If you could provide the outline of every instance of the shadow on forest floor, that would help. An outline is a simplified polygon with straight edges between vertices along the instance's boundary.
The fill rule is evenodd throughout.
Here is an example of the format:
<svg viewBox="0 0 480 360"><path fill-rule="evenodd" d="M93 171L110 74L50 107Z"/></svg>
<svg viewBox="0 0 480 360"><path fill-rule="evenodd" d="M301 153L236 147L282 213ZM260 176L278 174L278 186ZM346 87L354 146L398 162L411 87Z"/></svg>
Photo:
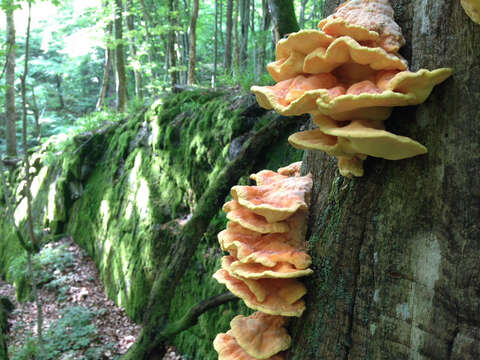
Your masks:
<svg viewBox="0 0 480 360"><path fill-rule="evenodd" d="M124 309L117 307L106 295L94 262L89 258L85 251L73 242L71 238L64 238L58 242L46 244L39 255L36 270L41 284L39 291L43 306L44 324L44 335L48 359L116 359L127 350L136 339L141 327L130 320L126 315ZM9 353L12 360L28 359L35 350L36 324L37 309L33 301L19 303L15 300L15 288L10 284L0 280L0 296L6 296L15 303L15 308L9 317ZM180 360L183 358L176 354L173 348L170 348L164 360Z"/></svg>

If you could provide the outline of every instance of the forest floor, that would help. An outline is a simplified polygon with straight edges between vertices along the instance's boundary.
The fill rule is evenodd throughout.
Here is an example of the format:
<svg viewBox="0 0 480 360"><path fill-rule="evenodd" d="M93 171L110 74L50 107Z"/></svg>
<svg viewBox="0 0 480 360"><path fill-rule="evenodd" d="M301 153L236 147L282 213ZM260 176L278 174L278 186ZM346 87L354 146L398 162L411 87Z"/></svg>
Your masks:
<svg viewBox="0 0 480 360"><path fill-rule="evenodd" d="M98 274L95 264L84 251L69 238L65 238L57 242L47 244L42 251L38 260L37 276L42 283L38 291L43 307L45 348L49 359L116 359L127 350L135 341L141 328L127 317L124 310L113 303L106 295ZM34 339L37 333L37 308L34 301L20 303L15 300L15 288L10 284L0 280L0 296L5 296L14 302L15 308L9 317L9 352L12 360L28 358L34 348ZM170 346L164 360L182 360L181 356L176 353L174 348Z"/></svg>

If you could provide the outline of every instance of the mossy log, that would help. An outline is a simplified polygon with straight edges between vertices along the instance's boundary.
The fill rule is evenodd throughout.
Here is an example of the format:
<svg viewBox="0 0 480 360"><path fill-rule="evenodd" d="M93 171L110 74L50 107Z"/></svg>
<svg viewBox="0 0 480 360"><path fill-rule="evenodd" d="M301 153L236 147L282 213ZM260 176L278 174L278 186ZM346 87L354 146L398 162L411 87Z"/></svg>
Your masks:
<svg viewBox="0 0 480 360"><path fill-rule="evenodd" d="M147 308L142 325L142 330L136 342L121 359L126 360L161 359L165 352L165 341L169 339L164 332L170 323L178 319L168 319L170 303L174 295L175 289L199 243L211 220L222 206L231 188L238 182L239 178L249 172L255 164L257 159L268 146L283 136L285 132L299 118L276 117L251 137L243 146L239 153L220 173L216 181L210 185L199 201L190 220L179 232L167 232L165 236L171 237L170 242L174 244L159 269L152 287Z"/></svg>
<svg viewBox="0 0 480 360"><path fill-rule="evenodd" d="M409 61L411 69L453 67L453 76L435 89L427 101L418 107L396 109L385 125L395 133L411 137L427 146L429 154L400 161L392 161L370 158L365 162L365 177L350 180L339 176L334 159L318 152L306 152L304 159L305 170L313 173L314 186L309 227L311 251L315 274L307 280L307 310L291 329L294 340L288 358L298 360L327 359L451 359L480 359L480 226L480 158L478 154L480 133L480 27L467 18L457 0L391 0L398 22L403 30L408 44L400 51ZM340 1L326 0L327 11L331 12Z"/></svg>

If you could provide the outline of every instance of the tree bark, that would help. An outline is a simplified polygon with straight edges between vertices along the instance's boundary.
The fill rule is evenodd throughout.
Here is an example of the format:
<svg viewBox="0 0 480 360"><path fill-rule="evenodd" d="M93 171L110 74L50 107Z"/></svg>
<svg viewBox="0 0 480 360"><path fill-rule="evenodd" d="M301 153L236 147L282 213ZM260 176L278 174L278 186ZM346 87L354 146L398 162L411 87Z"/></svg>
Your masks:
<svg viewBox="0 0 480 360"><path fill-rule="evenodd" d="M215 89L216 83L217 70L218 62L218 0L215 0L215 7L214 28L214 70L212 76L211 87Z"/></svg>
<svg viewBox="0 0 480 360"><path fill-rule="evenodd" d="M308 235L315 273L307 282L307 311L292 327L293 345L287 358L298 360L325 359L395 359L471 360L480 358L480 229L479 224L480 202L480 159L478 155L478 141L480 134L480 28L465 16L459 2L450 0L391 0L398 22L403 29L407 44L401 52L409 61L411 70L453 67L453 77L435 88L428 100L419 107L397 108L386 124L394 133L409 136L425 144L430 152L426 155L394 162L369 157L365 163L365 177L351 180L339 176L333 158L318 152L306 152L304 159L305 170L313 174L314 185ZM339 1L326 1L328 14L332 11Z"/></svg>
<svg viewBox="0 0 480 360"><path fill-rule="evenodd" d="M136 36L133 33L135 28L134 25L134 17L132 13L133 4L132 0L127 0L125 3L125 8L128 14L126 20L127 28L129 32L129 37L128 35L130 54L134 61L138 60L137 59ZM135 83L135 94L140 100L143 96L142 91L142 75L138 67L134 67L133 71L134 75Z"/></svg>
<svg viewBox="0 0 480 360"><path fill-rule="evenodd" d="M193 6L190 24L189 34L190 38L189 43L189 56L188 79L188 85L193 85L195 82L195 74L196 52L196 28L198 16L199 8L199 0L193 0Z"/></svg>
<svg viewBox="0 0 480 360"><path fill-rule="evenodd" d="M207 230L211 220L221 207L232 186L236 184L241 176L247 174L254 165L256 159L263 150L280 137L298 120L294 118L279 117L274 119L255 134L243 147L237 156L223 170L219 175L216 182L211 185L200 199L191 219L177 233L169 232L165 235L171 238L170 243L174 244L165 259L153 284L144 318L142 325L142 331L134 344L122 358L122 360L138 360L161 359L164 353L164 343L167 339L162 334L168 326L168 317L171 300L176 287L199 243L203 233Z"/></svg>
<svg viewBox="0 0 480 360"><path fill-rule="evenodd" d="M250 11L250 0L240 0L240 44L239 61L239 65L242 70L246 70L245 69L247 65L248 51L248 37L249 33Z"/></svg>
<svg viewBox="0 0 480 360"><path fill-rule="evenodd" d="M123 112L125 110L127 99L127 92L126 75L124 54L122 21L122 0L115 0L115 8L114 12L115 16L114 24L116 44L115 50L116 74L116 89L117 107L117 111Z"/></svg>
<svg viewBox="0 0 480 360"><path fill-rule="evenodd" d="M261 31L262 30L260 38L260 44L258 45L257 66L257 70L256 72L259 77L265 71L266 53L266 49L268 41L267 31L270 27L271 19L270 13L268 7L268 0L262 0L262 14L263 14Z"/></svg>
<svg viewBox="0 0 480 360"><path fill-rule="evenodd" d="M287 34L298 31L299 30L299 26L297 21L293 4L293 0L269 0L269 6L272 17L274 32L274 39L276 43Z"/></svg>
<svg viewBox="0 0 480 360"><path fill-rule="evenodd" d="M224 65L225 71L228 75L230 73L232 64L232 32L233 20L232 16L233 12L233 0L227 0L226 21L226 35L225 44L224 61Z"/></svg>
<svg viewBox="0 0 480 360"><path fill-rule="evenodd" d="M239 70L240 58L240 47L238 29L238 24L239 8L240 0L234 0L235 2L235 10L233 18L233 28L234 34L233 32L234 40L234 54L233 61L234 71L235 75L238 75Z"/></svg>
<svg viewBox="0 0 480 360"><path fill-rule="evenodd" d="M6 150L7 156L13 157L17 156L16 133L16 122L17 118L15 102L15 30L13 12L13 8L7 8L6 11L7 36L6 41L7 49L5 73L6 76L5 81L6 87L5 94L6 116L6 129L5 133L6 141Z"/></svg>
<svg viewBox="0 0 480 360"><path fill-rule="evenodd" d="M308 0L302 0L301 3L300 7L299 20L299 26L302 30L304 28L305 24L305 9L308 2Z"/></svg>
<svg viewBox="0 0 480 360"><path fill-rule="evenodd" d="M55 74L55 79L57 94L59 103L58 110L62 110L65 108L65 104L63 96L62 85L62 78L60 74Z"/></svg>

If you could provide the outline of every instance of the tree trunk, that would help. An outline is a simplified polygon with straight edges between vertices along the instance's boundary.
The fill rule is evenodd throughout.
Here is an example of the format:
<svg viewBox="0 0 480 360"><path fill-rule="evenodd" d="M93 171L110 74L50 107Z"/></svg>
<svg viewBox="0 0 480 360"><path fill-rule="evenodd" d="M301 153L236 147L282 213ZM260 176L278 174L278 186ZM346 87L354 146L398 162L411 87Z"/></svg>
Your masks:
<svg viewBox="0 0 480 360"><path fill-rule="evenodd" d="M135 62L137 59L137 50L136 46L137 38L133 35L134 29L134 17L131 12L133 7L133 3L132 0L127 0L125 3L125 8L128 14L126 19L127 27L129 34L129 47L131 56ZM142 91L142 76L139 68L134 66L133 74L134 72L135 86L135 94L140 100L143 96Z"/></svg>
<svg viewBox="0 0 480 360"><path fill-rule="evenodd" d="M293 4L293 0L269 0L269 6L273 21L274 34L275 42L276 43L287 34L290 33L295 32L299 30L299 26L297 21Z"/></svg>
<svg viewBox="0 0 480 360"><path fill-rule="evenodd" d="M96 110L98 111L102 108L105 98L107 92L110 70L111 72L112 60L112 53L111 49L107 46L105 50L105 61L104 74L102 86L96 106ZM110 27L110 32L111 30L111 25Z"/></svg>
<svg viewBox="0 0 480 360"><path fill-rule="evenodd" d="M117 107L117 111L123 112L125 110L127 99L127 94L126 75L124 55L123 39L122 20L122 0L115 0L115 12L114 10L115 17L114 24L116 44L115 50L116 70L116 89Z"/></svg>
<svg viewBox="0 0 480 360"><path fill-rule="evenodd" d="M215 0L215 15L214 22L215 26L214 31L214 69L212 77L211 86L213 88L215 88L216 84L217 69L218 59L218 0Z"/></svg>
<svg viewBox="0 0 480 360"><path fill-rule="evenodd" d="M479 224L480 202L480 159L478 155L478 140L480 136L480 28L466 17L458 1L448 0L391 0L398 22L403 29L407 44L400 52L409 60L411 70L453 67L453 77L435 88L428 100L421 106L396 109L386 124L395 133L412 137L426 145L430 152L426 155L400 161L388 161L369 157L365 163L365 177L351 180L339 176L333 158L318 152L305 152L304 163L307 172L313 173L314 187L309 225L309 240L315 273L307 282L307 311L292 327L293 345L287 358L298 360L325 359L404 359L467 360L480 359L480 229ZM327 14L340 2L327 1Z"/></svg>
<svg viewBox="0 0 480 360"><path fill-rule="evenodd" d="M59 103L58 110L62 110L65 108L65 104L63 96L62 87L62 78L60 74L55 74L55 79L57 94Z"/></svg>
<svg viewBox="0 0 480 360"><path fill-rule="evenodd" d="M198 16L199 8L199 0L193 0L193 6L190 24L189 37L190 35L189 46L189 57L188 80L188 85L193 85L195 81L195 74L196 52L196 28Z"/></svg>
<svg viewBox="0 0 480 360"><path fill-rule="evenodd" d="M168 36L168 43L169 65L168 72L170 73L171 79L171 87L173 91L178 82L178 72L176 68L177 64L176 62L175 41L176 36L175 35L175 29L171 26L175 23L174 14L176 8L175 4L177 0L168 0L168 22L171 27L169 31Z"/></svg>
<svg viewBox="0 0 480 360"><path fill-rule="evenodd" d="M226 21L226 36L225 45L224 66L226 74L230 73L232 62L232 29L233 21L232 17L233 9L233 0L227 0Z"/></svg>
<svg viewBox="0 0 480 360"><path fill-rule="evenodd" d="M240 45L239 43L238 24L239 8L240 0L234 0L235 2L235 10L233 18L234 44L234 54L233 61L234 71L235 75L238 75L239 71L240 55Z"/></svg>
<svg viewBox="0 0 480 360"><path fill-rule="evenodd" d="M268 8L268 0L262 0L262 12L263 16L262 21L260 39L258 47L257 62L257 68L256 72L259 77L265 71L266 53L267 42L268 44L268 39L267 32L270 26L271 21L271 17Z"/></svg>
<svg viewBox="0 0 480 360"><path fill-rule="evenodd" d="M249 16L250 10L250 0L240 0L240 33L241 34L240 41L239 65L242 70L245 70L247 65L248 51L248 40L249 28L250 14Z"/></svg>
<svg viewBox="0 0 480 360"><path fill-rule="evenodd" d="M13 157L17 156L16 133L16 121L17 117L15 103L15 30L13 12L13 8L8 8L6 11L7 34L6 43L7 47L6 64L5 70L6 78L5 102L6 106L6 129L5 133L6 141L6 150L7 156L11 156Z"/></svg>
<svg viewBox="0 0 480 360"><path fill-rule="evenodd" d="M304 28L305 24L305 9L308 2L308 0L302 0L301 3L300 7L299 22L299 26L302 30Z"/></svg>
<svg viewBox="0 0 480 360"><path fill-rule="evenodd" d="M32 101L32 111L34 116L35 126L35 137L39 140L41 137L40 113L36 99L35 91L33 86L31 87Z"/></svg>

